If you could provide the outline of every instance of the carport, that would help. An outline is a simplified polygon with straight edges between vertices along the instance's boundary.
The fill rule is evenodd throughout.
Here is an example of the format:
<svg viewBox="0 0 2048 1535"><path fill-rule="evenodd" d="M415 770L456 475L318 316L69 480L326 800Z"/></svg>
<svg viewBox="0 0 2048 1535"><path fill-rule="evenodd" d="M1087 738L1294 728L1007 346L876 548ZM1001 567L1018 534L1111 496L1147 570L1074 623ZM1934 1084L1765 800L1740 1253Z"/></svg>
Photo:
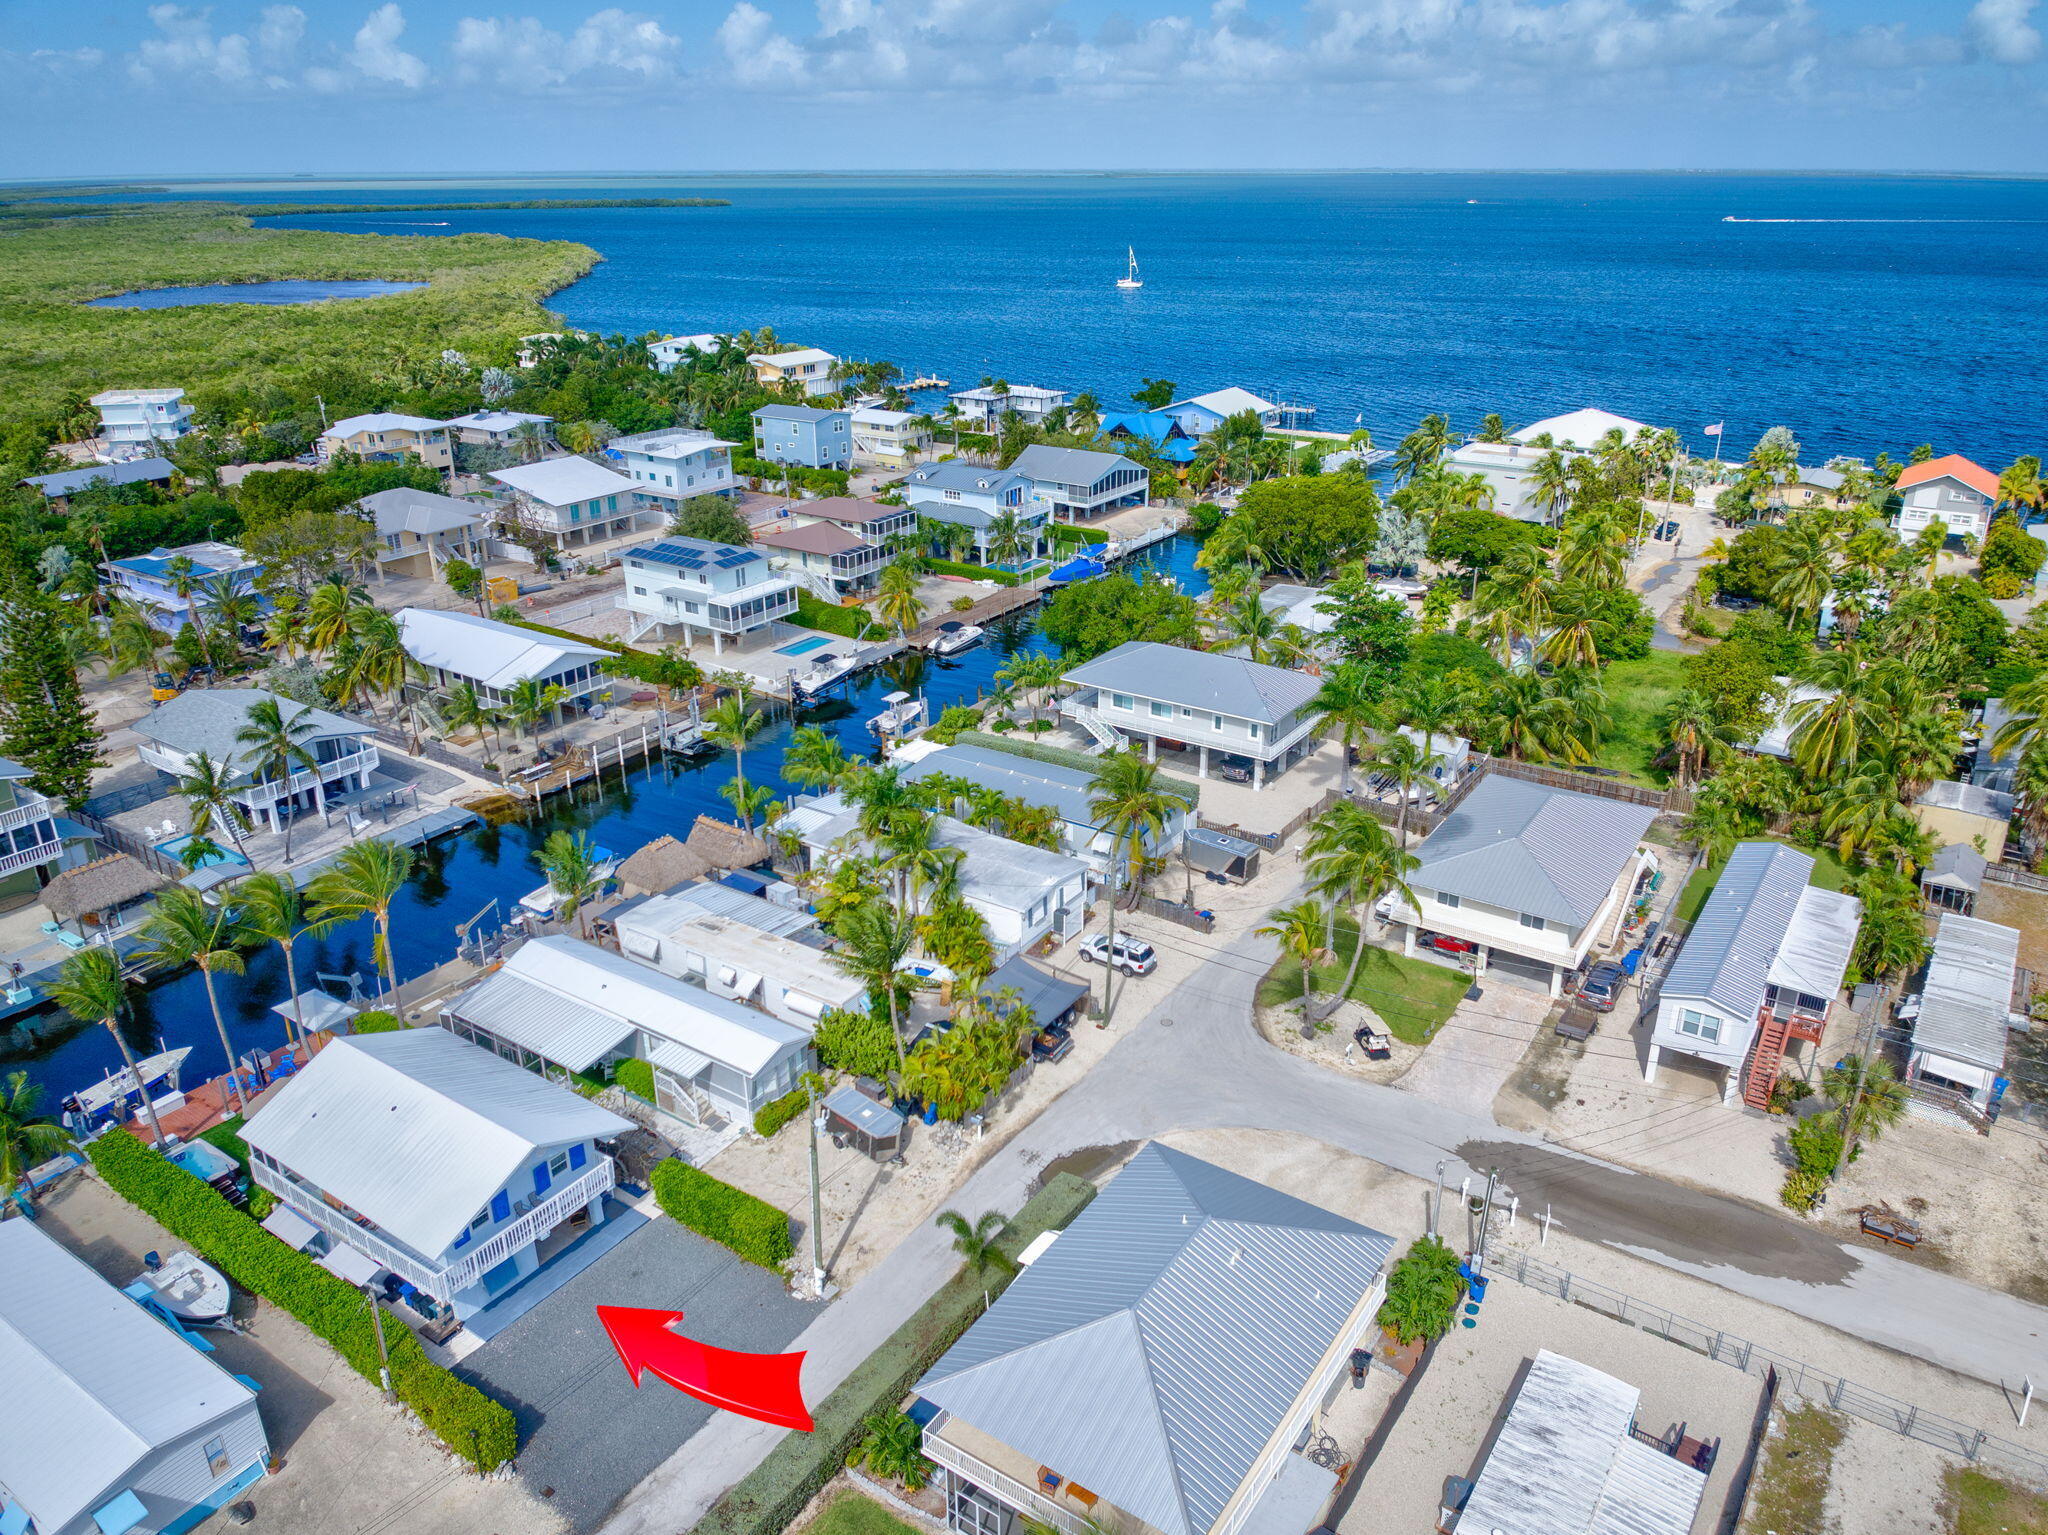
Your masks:
<svg viewBox="0 0 2048 1535"><path fill-rule="evenodd" d="M1558 967L1545 961L1531 958L1498 948L1482 948L1480 952L1481 961L1475 978L1496 979L1514 985L1538 989L1555 996L1560 982Z"/></svg>

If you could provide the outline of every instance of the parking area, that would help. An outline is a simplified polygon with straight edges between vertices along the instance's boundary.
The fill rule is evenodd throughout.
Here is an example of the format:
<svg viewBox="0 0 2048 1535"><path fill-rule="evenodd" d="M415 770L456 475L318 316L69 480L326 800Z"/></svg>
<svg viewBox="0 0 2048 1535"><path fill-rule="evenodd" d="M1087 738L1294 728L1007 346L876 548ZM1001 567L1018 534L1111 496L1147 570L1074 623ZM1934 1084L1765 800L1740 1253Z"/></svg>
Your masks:
<svg viewBox="0 0 2048 1535"><path fill-rule="evenodd" d="M649 1375L636 1390L595 1315L598 1304L681 1311L688 1336L732 1350L778 1353L819 1315L816 1305L790 1299L778 1278L664 1218L645 1225L456 1366L457 1373L488 1390L514 1410L522 1433L517 1482L577 1531L594 1528L621 1497L712 1417L714 1410ZM479 1521L478 1531L500 1528Z"/></svg>

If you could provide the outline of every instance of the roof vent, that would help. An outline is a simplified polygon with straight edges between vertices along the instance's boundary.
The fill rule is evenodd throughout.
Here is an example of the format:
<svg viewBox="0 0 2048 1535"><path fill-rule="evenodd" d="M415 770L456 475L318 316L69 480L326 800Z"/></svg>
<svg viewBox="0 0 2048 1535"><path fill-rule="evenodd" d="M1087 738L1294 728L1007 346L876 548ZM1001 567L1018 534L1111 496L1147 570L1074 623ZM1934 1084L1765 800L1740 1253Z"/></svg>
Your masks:
<svg viewBox="0 0 2048 1535"><path fill-rule="evenodd" d="M1242 1247L1234 1247L1227 1262L1229 1266L1234 1267L1239 1259L1242 1255Z"/></svg>

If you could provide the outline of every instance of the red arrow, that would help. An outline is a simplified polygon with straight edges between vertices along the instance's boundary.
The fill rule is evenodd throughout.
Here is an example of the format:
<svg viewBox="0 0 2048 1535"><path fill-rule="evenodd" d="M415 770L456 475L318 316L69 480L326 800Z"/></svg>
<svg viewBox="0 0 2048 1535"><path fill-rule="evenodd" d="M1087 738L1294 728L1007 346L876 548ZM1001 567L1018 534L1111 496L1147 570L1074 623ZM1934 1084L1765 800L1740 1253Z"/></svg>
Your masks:
<svg viewBox="0 0 2048 1535"><path fill-rule="evenodd" d="M642 1308L597 1306L596 1313L637 1389L646 1370L683 1392L724 1410L808 1433L814 1424L801 1396L800 1375L804 1353L758 1354L725 1350L678 1334L673 1326L682 1320L682 1312Z"/></svg>

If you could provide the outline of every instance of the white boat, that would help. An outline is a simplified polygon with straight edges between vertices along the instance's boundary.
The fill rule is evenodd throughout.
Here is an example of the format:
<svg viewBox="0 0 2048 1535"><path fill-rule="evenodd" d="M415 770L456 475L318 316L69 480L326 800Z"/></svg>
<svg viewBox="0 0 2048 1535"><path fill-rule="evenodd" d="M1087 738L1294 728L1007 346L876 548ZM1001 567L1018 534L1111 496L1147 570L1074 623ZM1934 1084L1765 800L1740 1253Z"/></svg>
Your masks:
<svg viewBox="0 0 2048 1535"><path fill-rule="evenodd" d="M129 1096L145 1089L152 1099L177 1090L180 1067L191 1052L191 1047L184 1047L146 1057L137 1063L133 1071L125 1068L110 1072L102 1081L79 1091L73 1097L77 1112L92 1117L123 1103Z"/></svg>
<svg viewBox="0 0 2048 1535"><path fill-rule="evenodd" d="M215 1324L228 1318L231 1299L228 1283L220 1273L186 1250L161 1259L151 1252L136 1283L146 1287L163 1307L180 1320L197 1325Z"/></svg>
<svg viewBox="0 0 2048 1535"><path fill-rule="evenodd" d="M542 917L551 917L564 898L551 881L519 898L519 906ZM592 870L601 883L616 870L618 860L608 849L594 849L599 859Z"/></svg>
<svg viewBox="0 0 2048 1535"><path fill-rule="evenodd" d="M1134 290L1143 286L1133 247L1127 247L1128 264L1126 276L1117 280L1116 286L1123 290Z"/></svg>
<svg viewBox="0 0 2048 1535"><path fill-rule="evenodd" d="M929 646L931 653L944 656L956 654L969 648L983 637L986 631L982 626L951 621L939 625L939 632Z"/></svg>
<svg viewBox="0 0 2048 1535"><path fill-rule="evenodd" d="M885 695L883 702L889 706L868 721L872 733L885 739L908 734L922 728L928 721L926 706L922 698L912 698L907 692L897 691Z"/></svg>

